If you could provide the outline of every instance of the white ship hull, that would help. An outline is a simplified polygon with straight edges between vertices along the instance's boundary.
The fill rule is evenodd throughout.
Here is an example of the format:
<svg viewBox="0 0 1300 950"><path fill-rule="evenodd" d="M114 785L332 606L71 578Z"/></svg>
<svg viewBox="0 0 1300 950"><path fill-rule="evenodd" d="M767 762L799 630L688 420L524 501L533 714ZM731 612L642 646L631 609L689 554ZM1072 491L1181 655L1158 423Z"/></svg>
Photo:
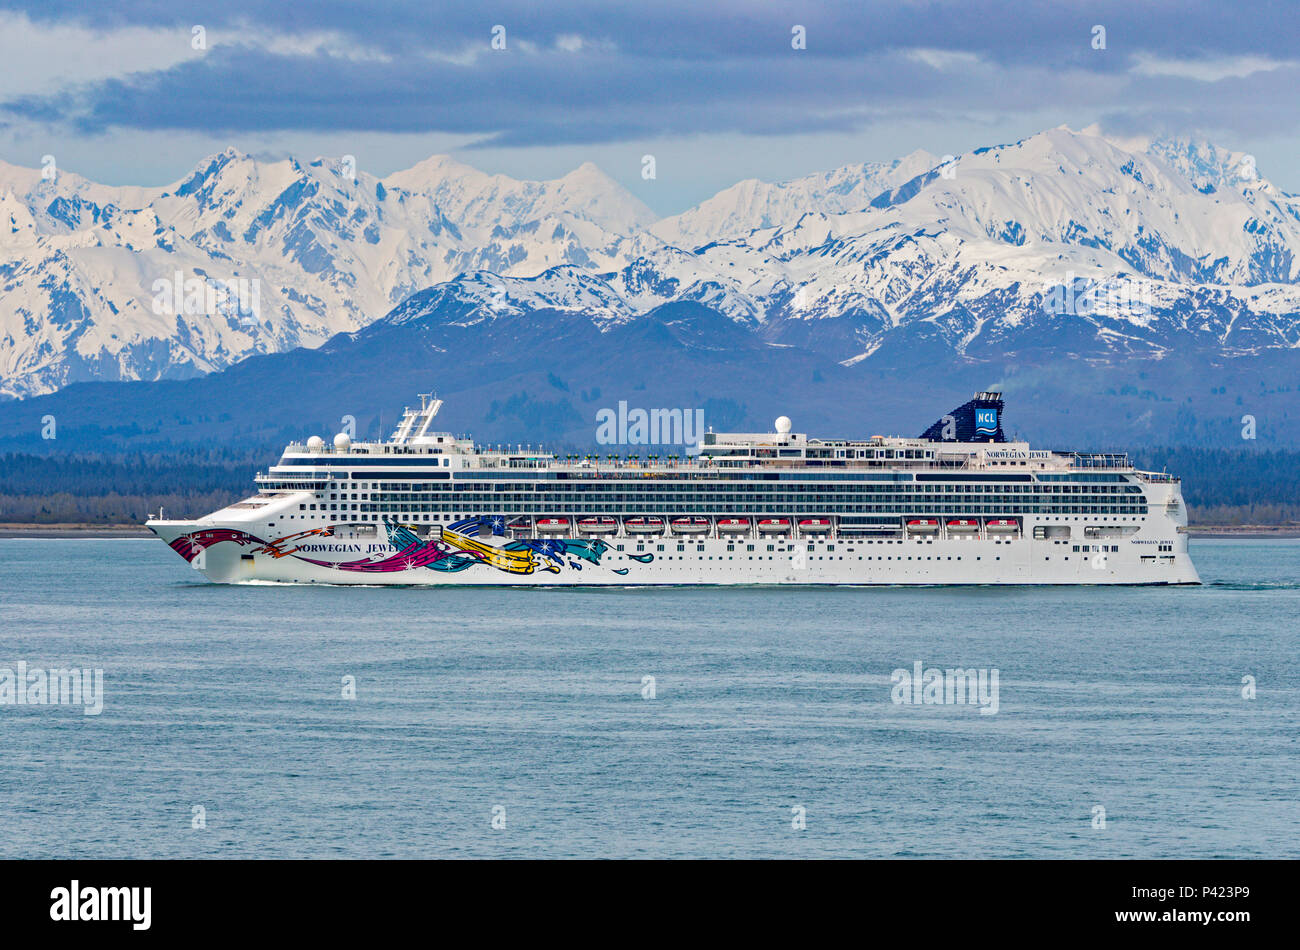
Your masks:
<svg viewBox="0 0 1300 950"><path fill-rule="evenodd" d="M528 572L505 571L485 561L452 571L441 571L410 558L410 567L401 562L402 549L379 537L356 538L344 527L331 536L307 539L292 554L279 554L260 543L229 540L194 549L189 565L212 581L227 583L295 583L371 585L562 586L746 585L1158 585L1201 583L1187 552L1186 538L1172 521L1147 526L1128 539L1107 539L1107 551L1074 551L1085 544L1019 537L1008 540L966 537L889 540L806 538L784 541L764 537L690 539L630 537L611 538L595 562L569 554L573 539L563 539L564 554L535 556ZM245 532L247 525L206 522L148 522L152 530L186 556L187 537L217 529ZM478 539L483 546L500 546L502 538ZM367 570L359 561L384 564L386 569Z"/></svg>

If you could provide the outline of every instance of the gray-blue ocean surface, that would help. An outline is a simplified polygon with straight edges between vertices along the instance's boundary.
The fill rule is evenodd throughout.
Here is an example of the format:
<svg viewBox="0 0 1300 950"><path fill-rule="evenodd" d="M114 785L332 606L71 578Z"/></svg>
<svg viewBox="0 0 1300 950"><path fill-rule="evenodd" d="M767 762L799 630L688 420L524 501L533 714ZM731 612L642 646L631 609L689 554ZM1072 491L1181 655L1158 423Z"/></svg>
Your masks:
<svg viewBox="0 0 1300 950"><path fill-rule="evenodd" d="M0 705L0 857L892 857L1238 857L1299 855L1300 541L1193 541L1203 588L725 589L399 589L208 585L160 542L139 540L0 540L0 666L103 668L103 713L86 717L78 707ZM998 712L983 716L976 705L897 705L890 674L919 662L928 667L998 670ZM344 677L355 677L355 699L344 699Z"/></svg>

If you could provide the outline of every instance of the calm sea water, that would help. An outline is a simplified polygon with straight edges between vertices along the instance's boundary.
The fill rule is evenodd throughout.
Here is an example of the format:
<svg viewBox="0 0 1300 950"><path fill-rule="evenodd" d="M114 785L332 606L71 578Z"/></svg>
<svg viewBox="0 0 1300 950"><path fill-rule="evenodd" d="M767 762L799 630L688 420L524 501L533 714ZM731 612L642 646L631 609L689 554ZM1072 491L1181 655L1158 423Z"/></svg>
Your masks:
<svg viewBox="0 0 1300 950"><path fill-rule="evenodd" d="M128 540L1 540L0 553L0 666L102 667L105 707L98 717L64 706L0 706L0 857L467 857L676 856L779 857L1241 857L1300 855L1300 673L1300 541L1193 541L1203 588L496 590L218 586L200 582L160 541ZM964 705L895 705L890 674L919 660L928 666L998 669L1000 710L993 716ZM343 699L343 677L356 677L356 699ZM1257 698L1243 699L1243 676L1255 677ZM655 698L642 698L646 676L654 676ZM1105 828L1094 828L1095 807L1105 808Z"/></svg>

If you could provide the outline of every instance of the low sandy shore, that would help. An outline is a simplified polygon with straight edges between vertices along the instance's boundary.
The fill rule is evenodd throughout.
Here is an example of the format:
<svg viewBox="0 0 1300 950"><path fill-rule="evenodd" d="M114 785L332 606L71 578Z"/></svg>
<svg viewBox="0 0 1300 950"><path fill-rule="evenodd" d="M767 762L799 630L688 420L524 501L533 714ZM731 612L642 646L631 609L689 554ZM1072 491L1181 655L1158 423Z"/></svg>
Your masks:
<svg viewBox="0 0 1300 950"><path fill-rule="evenodd" d="M1189 536L1193 538L1212 539L1251 538L1300 538L1300 526L1295 525L1205 526L1191 525L1189 529Z"/></svg>
<svg viewBox="0 0 1300 950"><path fill-rule="evenodd" d="M70 538L74 539L95 538L150 538L155 537L152 532L140 525L112 525L66 524L38 525L34 524L0 524L0 538Z"/></svg>

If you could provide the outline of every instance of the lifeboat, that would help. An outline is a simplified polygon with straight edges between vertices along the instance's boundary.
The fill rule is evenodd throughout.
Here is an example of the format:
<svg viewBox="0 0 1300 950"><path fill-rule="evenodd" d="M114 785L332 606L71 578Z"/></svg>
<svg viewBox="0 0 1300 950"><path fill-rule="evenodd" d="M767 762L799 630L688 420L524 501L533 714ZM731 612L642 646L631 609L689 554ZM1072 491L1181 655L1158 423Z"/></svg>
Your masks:
<svg viewBox="0 0 1300 950"><path fill-rule="evenodd" d="M535 530L540 534L561 534L569 531L569 518L537 518L535 524Z"/></svg>
<svg viewBox="0 0 1300 950"><path fill-rule="evenodd" d="M748 519L738 518L720 518L717 522L717 530L719 534L743 534L748 532L750 528L750 524Z"/></svg>
<svg viewBox="0 0 1300 950"><path fill-rule="evenodd" d="M813 534L829 532L831 527L830 520L825 518L809 518L799 520L799 527L801 532L805 534Z"/></svg>
<svg viewBox="0 0 1300 950"><path fill-rule="evenodd" d="M681 517L672 519L671 524L671 529L674 534L699 534L706 533L709 529L709 519L704 517Z"/></svg>
<svg viewBox="0 0 1300 950"><path fill-rule="evenodd" d="M959 518L947 520L947 529L950 534L976 534L979 530L979 524L977 519Z"/></svg>
<svg viewBox="0 0 1300 950"><path fill-rule="evenodd" d="M758 525L759 531L765 533L787 533L790 529L790 519L786 518L769 518L759 520Z"/></svg>
<svg viewBox="0 0 1300 950"><path fill-rule="evenodd" d="M1020 524L1018 519L1010 518L1002 518L998 519L986 519L985 524L985 529L988 534L997 534L1002 535L1019 533L1020 529Z"/></svg>
<svg viewBox="0 0 1300 950"><path fill-rule="evenodd" d="M618 522L616 518L608 516L581 517L578 521L578 532L589 534L612 534L617 532Z"/></svg>
<svg viewBox="0 0 1300 950"><path fill-rule="evenodd" d="M937 534L939 527L939 523L937 519L909 519L907 522L907 528L910 533L917 534Z"/></svg>
<svg viewBox="0 0 1300 950"><path fill-rule="evenodd" d="M661 534L664 529L664 519L657 517L643 517L639 516L624 519L624 528L630 534Z"/></svg>
<svg viewBox="0 0 1300 950"><path fill-rule="evenodd" d="M529 518L524 517L520 517L509 520L506 526L508 531L517 532L526 532L531 530L531 523Z"/></svg>

